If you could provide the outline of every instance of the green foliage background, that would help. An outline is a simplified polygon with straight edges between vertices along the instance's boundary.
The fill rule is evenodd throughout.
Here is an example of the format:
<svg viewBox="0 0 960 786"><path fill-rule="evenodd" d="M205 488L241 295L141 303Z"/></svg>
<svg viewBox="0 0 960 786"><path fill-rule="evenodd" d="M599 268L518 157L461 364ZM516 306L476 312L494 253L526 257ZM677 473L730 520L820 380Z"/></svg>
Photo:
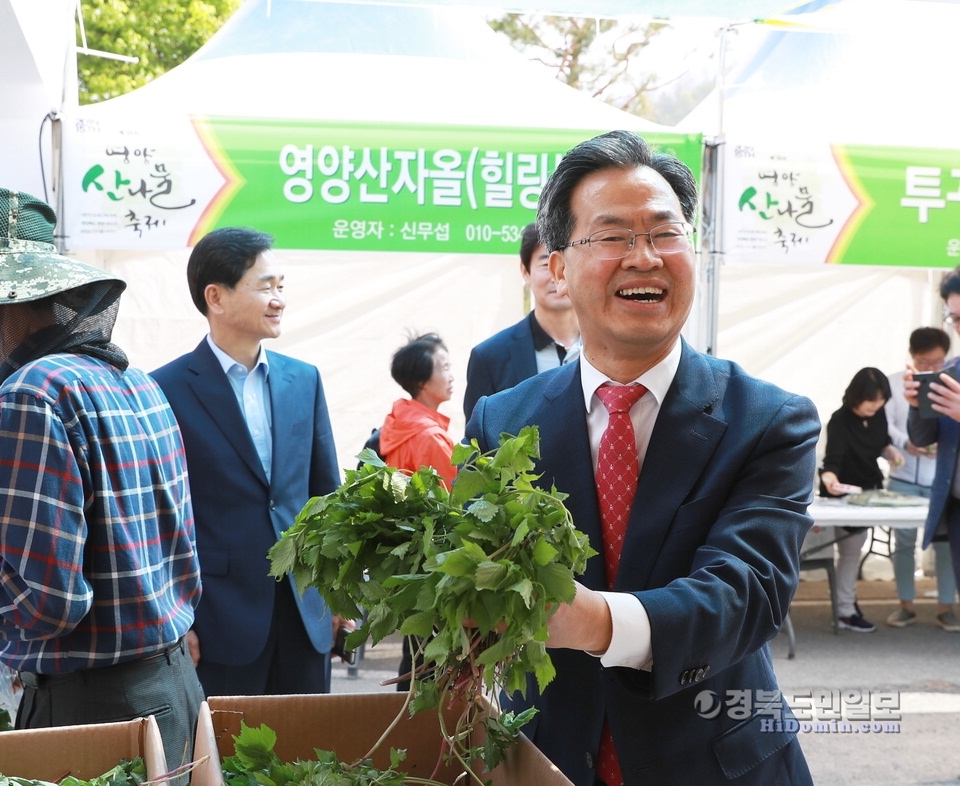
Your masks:
<svg viewBox="0 0 960 786"><path fill-rule="evenodd" d="M84 54L78 55L79 99L81 104L94 103L118 96L141 86L185 60L210 38L241 4L241 0L80 0L87 48L140 58L136 64ZM82 46L80 28L78 24L77 43Z"/></svg>

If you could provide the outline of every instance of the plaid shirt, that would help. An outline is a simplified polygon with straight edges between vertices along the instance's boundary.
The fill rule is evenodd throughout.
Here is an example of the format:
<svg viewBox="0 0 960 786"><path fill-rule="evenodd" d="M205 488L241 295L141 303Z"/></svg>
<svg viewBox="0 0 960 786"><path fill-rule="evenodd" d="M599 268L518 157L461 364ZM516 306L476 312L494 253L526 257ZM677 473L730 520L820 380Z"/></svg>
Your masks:
<svg viewBox="0 0 960 786"><path fill-rule="evenodd" d="M0 643L0 661L15 669L49 674L107 665L146 657L173 644L191 627L200 594L200 578L184 452L178 424L160 388L143 372L132 369L122 372L107 363L84 355L52 354L24 366L0 385Z"/></svg>

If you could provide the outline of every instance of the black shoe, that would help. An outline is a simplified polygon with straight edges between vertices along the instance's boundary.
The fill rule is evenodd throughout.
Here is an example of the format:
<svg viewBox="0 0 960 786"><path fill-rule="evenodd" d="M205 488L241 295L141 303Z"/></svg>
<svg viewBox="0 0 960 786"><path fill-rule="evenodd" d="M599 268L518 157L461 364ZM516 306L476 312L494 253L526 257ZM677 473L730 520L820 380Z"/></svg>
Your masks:
<svg viewBox="0 0 960 786"><path fill-rule="evenodd" d="M877 630L876 626L869 622L860 613L856 613L848 617L837 617L837 627L842 630L849 630L862 633L871 633Z"/></svg>

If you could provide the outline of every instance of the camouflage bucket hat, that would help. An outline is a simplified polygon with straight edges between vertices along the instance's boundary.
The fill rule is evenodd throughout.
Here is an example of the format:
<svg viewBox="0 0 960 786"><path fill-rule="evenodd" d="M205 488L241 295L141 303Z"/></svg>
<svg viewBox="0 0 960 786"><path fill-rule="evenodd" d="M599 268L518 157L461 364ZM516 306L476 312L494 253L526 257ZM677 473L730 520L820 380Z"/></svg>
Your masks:
<svg viewBox="0 0 960 786"><path fill-rule="evenodd" d="M127 284L121 280L103 270L59 254L54 244L55 212L48 204L31 195L0 188L0 305L36 300L95 282L113 282L123 290Z"/></svg>

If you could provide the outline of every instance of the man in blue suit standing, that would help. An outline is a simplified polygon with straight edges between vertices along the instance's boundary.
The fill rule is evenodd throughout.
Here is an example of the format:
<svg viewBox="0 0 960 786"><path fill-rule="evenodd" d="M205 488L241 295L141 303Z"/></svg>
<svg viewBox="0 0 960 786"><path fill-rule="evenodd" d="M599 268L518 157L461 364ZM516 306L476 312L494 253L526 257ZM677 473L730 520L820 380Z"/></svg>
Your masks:
<svg viewBox="0 0 960 786"><path fill-rule="evenodd" d="M537 218L558 292L568 294L578 316L583 345L580 362L543 373L478 402L465 431L486 450L496 445L499 435L535 423L540 431L539 483L565 491L574 522L596 548L571 604L562 604L550 620L548 643L558 676L538 695L532 681L525 699L510 697L513 710L533 703L539 711L525 732L576 786L649 786L657 784L808 784L813 783L775 678L768 642L777 635L798 583L800 546L809 527L819 422L813 403L747 375L738 365L697 353L679 335L695 297L695 254L691 245L698 188L688 168L672 156L653 153L637 134L619 130L582 143L565 156L543 190ZM636 395L622 409L607 401L609 388L618 396ZM632 490L611 494L616 482Z"/></svg>
<svg viewBox="0 0 960 786"><path fill-rule="evenodd" d="M937 382L931 382L929 389L929 400L936 417L924 418L919 415L917 395L919 384L913 377L916 369L912 367L904 376L904 392L910 407L908 414L907 429L911 442L920 448L937 443L937 457L922 545L923 549L935 541L948 540L955 577L960 581L960 460L960 381L960 358L953 358L944 365ZM960 266L943 277L939 290L944 303L944 323L953 326L960 334Z"/></svg>
<svg viewBox="0 0 960 786"><path fill-rule="evenodd" d="M536 224L530 224L522 232L520 249L521 273L535 303L532 311L520 321L485 340L472 349L468 360L466 389L464 396L464 414L468 420L476 403L481 397L508 389L535 374L573 361L579 356L580 342L576 315L568 298L558 293L548 266L549 255L540 240Z"/></svg>
<svg viewBox="0 0 960 786"><path fill-rule="evenodd" d="M289 576L279 582L270 577L267 553L311 496L329 493L340 483L333 436L321 380L316 367L264 349L261 340L279 336L284 303L282 270L271 250L271 237L251 229L227 228L208 233L193 249L187 267L188 286L195 305L208 320L209 333L194 350L152 373L168 398L183 433L197 532L197 545L204 591L188 641L206 695L243 695L328 692L335 620L315 589L300 596Z"/></svg>

